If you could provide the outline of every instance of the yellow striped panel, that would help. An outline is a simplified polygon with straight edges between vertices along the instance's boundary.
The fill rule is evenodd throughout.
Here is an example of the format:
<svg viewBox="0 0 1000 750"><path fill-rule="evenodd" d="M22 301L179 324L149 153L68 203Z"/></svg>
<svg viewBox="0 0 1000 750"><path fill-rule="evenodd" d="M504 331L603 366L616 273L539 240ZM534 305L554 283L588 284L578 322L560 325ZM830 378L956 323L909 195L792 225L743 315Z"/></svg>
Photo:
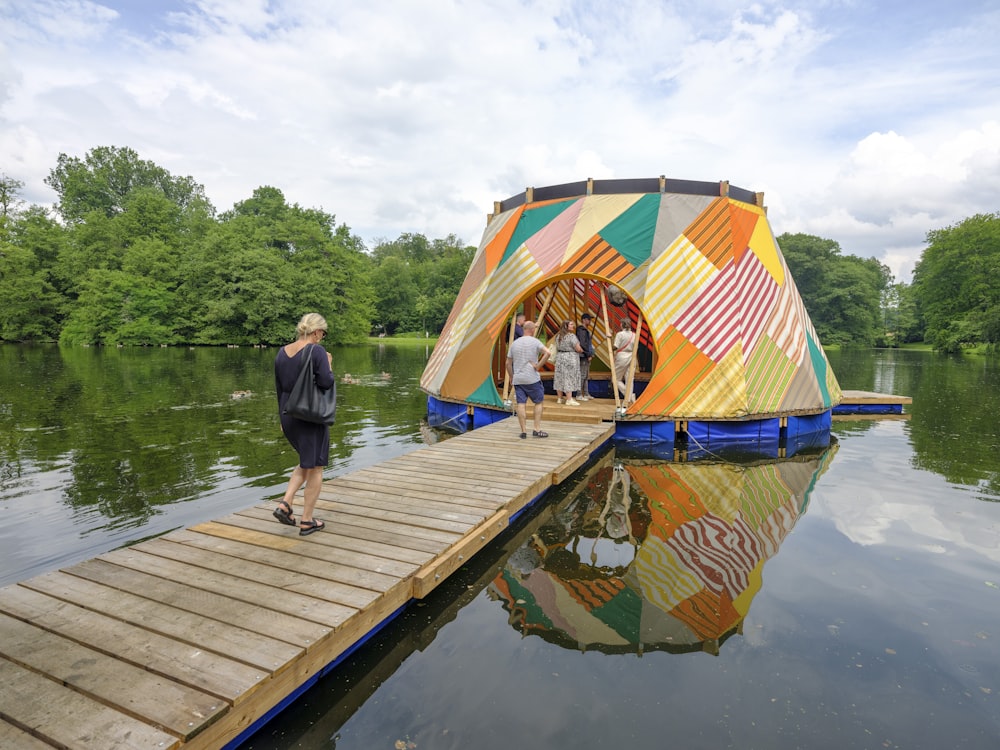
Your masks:
<svg viewBox="0 0 1000 750"><path fill-rule="evenodd" d="M760 339L747 365L746 379L749 396L749 413L766 413L778 410L796 371L796 364L765 334Z"/></svg>
<svg viewBox="0 0 1000 750"><path fill-rule="evenodd" d="M684 305L698 293L719 271L683 234L656 259L650 263L646 284L644 312L651 322L654 330L663 331L671 324Z"/></svg>
<svg viewBox="0 0 1000 750"><path fill-rule="evenodd" d="M694 572L675 554L673 550L657 537L648 535L636 555L634 566L643 596L650 602L665 612L669 612L687 599L696 594L703 588L703 584Z"/></svg>
<svg viewBox="0 0 1000 750"><path fill-rule="evenodd" d="M693 463L676 465L675 471L700 499L707 512L711 513L731 525L740 512L742 491L745 473L743 468L733 465L700 465Z"/></svg>
<svg viewBox="0 0 1000 750"><path fill-rule="evenodd" d="M672 412L677 416L684 416L689 418L706 417L738 417L747 415L747 392L742 354L742 347L738 341L710 373L693 388L687 396Z"/></svg>

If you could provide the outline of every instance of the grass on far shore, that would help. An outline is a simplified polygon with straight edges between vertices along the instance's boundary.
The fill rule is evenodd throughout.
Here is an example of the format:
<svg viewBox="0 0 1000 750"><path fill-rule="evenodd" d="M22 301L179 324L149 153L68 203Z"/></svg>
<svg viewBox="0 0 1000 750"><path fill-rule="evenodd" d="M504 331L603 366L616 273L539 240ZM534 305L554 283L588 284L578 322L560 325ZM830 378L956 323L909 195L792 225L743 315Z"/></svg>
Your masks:
<svg viewBox="0 0 1000 750"><path fill-rule="evenodd" d="M368 343L381 344L390 343L394 345L413 346L421 346L434 345L437 341L438 336L428 337L410 335L412 336L403 335L401 336L388 336L383 338L373 337L368 338Z"/></svg>

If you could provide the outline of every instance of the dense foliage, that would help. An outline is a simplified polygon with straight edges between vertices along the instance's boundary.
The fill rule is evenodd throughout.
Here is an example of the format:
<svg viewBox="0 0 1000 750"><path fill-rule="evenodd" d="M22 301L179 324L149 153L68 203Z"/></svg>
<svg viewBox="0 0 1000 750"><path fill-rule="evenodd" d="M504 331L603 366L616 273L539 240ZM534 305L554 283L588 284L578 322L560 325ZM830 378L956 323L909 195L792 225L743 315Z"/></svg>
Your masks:
<svg viewBox="0 0 1000 750"><path fill-rule="evenodd" d="M979 343L987 343L995 347L1000 341L1000 214L974 215L951 227L929 232L927 236L928 245L915 269L913 287L926 324L926 338L937 349L944 351L957 351L964 346Z"/></svg>
<svg viewBox="0 0 1000 750"><path fill-rule="evenodd" d="M454 237L431 241L420 235L404 235L394 242L383 242L371 256L360 239L324 211L288 204L280 189L264 185L220 215L191 177L176 177L127 148L98 147L81 159L62 154L46 180L58 197L54 213L40 206L23 207L21 182L0 174L0 341L58 341L65 344L137 345L202 344L274 344L288 341L302 312L319 310L330 322L329 342L336 344L360 342L373 331L440 331L464 277L473 249L460 247ZM403 263L406 272L395 273L393 263Z"/></svg>

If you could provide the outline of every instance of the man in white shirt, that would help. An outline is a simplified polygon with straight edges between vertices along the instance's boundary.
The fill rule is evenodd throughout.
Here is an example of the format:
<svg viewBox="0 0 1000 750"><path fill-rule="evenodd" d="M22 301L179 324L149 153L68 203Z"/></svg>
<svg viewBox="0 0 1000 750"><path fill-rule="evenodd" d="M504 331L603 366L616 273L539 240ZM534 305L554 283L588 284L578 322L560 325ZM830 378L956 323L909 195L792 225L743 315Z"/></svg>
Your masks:
<svg viewBox="0 0 1000 750"><path fill-rule="evenodd" d="M541 439L549 436L541 428L544 397L544 390L539 373L549 358L549 351L541 341L534 337L536 326L533 321L526 321L523 325L524 335L514 341L508 351L506 363L506 369L514 386L516 399L516 412L521 431L520 438L526 439L526 402L530 398L533 404L533 436Z"/></svg>

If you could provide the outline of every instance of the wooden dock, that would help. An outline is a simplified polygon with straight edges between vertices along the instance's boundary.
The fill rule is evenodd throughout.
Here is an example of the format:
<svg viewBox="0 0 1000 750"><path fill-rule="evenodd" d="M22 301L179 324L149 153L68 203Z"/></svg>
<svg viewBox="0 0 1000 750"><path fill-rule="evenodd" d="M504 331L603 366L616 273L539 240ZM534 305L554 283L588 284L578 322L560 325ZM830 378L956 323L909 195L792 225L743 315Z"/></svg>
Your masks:
<svg viewBox="0 0 1000 750"><path fill-rule="evenodd" d="M612 438L615 424L545 421L550 438L519 440L517 422L509 419L325 482L316 510L328 529L305 537L272 519L273 502L128 547L0 589L0 747L28 750L57 747L102 750L222 748L241 738L307 688L323 671L353 649L412 599L422 598L507 527L514 516L553 485L561 483Z"/></svg>

